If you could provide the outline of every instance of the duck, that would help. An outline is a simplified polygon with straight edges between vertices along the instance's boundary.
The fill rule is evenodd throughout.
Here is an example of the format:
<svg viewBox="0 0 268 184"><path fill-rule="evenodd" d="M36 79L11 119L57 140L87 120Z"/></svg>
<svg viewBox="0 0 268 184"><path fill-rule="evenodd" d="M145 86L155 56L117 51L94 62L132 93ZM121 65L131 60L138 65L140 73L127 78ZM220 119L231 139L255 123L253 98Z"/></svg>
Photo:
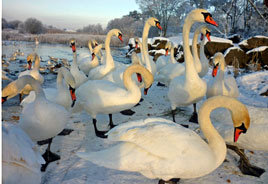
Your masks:
<svg viewBox="0 0 268 184"><path fill-rule="evenodd" d="M210 41L210 37L211 33L207 26L205 25L200 25L195 31L194 36L192 42L192 50L195 66L197 72L200 78L204 77L207 74L208 70L208 61L206 58L202 57L202 60L201 57L201 53L204 57L204 44L205 40L203 35L205 35L208 40L209 41ZM197 47L198 37L200 34L201 32L201 41L202 39L200 46L200 55L199 55L198 56L198 51ZM198 57L200 56L200 58Z"/></svg>
<svg viewBox="0 0 268 184"><path fill-rule="evenodd" d="M70 47L72 48L73 56L73 60L70 67L70 71L73 76L75 80L76 87L74 88L77 88L83 83L87 80L87 78L85 74L79 69L77 62L77 61L76 44L74 39L70 40Z"/></svg>
<svg viewBox="0 0 268 184"><path fill-rule="evenodd" d="M208 11L204 9L193 9L187 16L183 28L183 46L185 61L185 71L184 75L173 78L170 83L168 91L168 98L171 105L173 121L175 122L175 113L176 107L184 107L193 104L194 108L193 114L189 121L197 124L198 117L197 119L196 103L201 100L205 96L207 88L206 82L199 77L194 64L193 58L190 52L189 43L189 33L192 25L196 22L203 22L211 24L215 26L218 26L216 22L212 19L212 15Z"/></svg>
<svg viewBox="0 0 268 184"><path fill-rule="evenodd" d="M84 57L82 61L81 59L79 66L79 69L85 73L83 74L88 74L90 70L98 66L99 65L99 61L97 55L96 57L97 52L98 54L103 45L101 44L97 46L93 49L90 60L89 57Z"/></svg>
<svg viewBox="0 0 268 184"><path fill-rule="evenodd" d="M52 142L53 137L59 134L65 127L68 121L69 117L69 112L62 106L50 101L46 98L43 90L41 87L39 82L29 75L25 75L17 79L14 84L17 93L23 89L26 84L30 85L35 92L36 96L35 100L27 105L23 107L18 125L22 129L26 132L33 141L40 141L49 139L49 143L46 152L42 155L47 164L42 165L41 171L45 171L48 164L53 161L59 160L60 156L50 151L50 147ZM2 102L9 98L9 94L4 94L8 96L2 96Z"/></svg>
<svg viewBox="0 0 268 184"><path fill-rule="evenodd" d="M144 86L145 84L144 94L147 94L148 89L152 85L153 81L153 77L151 73L147 69L140 65L130 65L125 71L123 76L124 84L124 88L120 87L115 83L105 80L89 80L83 84L76 90L76 94L77 100L75 104L74 109L76 109L76 105L86 111L92 118L95 132L96 136L102 138L108 137L105 135L106 131L99 131L96 126L97 120L96 118L97 114L109 114L109 125L112 129L114 126L112 119L112 113L120 112L120 111L132 108L134 106L139 102L141 97L141 93L140 89L131 77L133 73L140 73L143 78Z"/></svg>
<svg viewBox="0 0 268 184"><path fill-rule="evenodd" d="M213 125L210 119L210 114L214 109L221 108L226 108L231 112L235 133L233 137L234 142L238 140L239 136L243 137L242 133L246 133L250 125L250 118L246 106L237 100L233 98L222 96L215 96L205 101L200 108L198 117L201 130L206 138L206 142L194 131L169 120L161 118L149 118L142 120L131 121L120 125L110 130L107 134L107 139L112 142L116 142L116 145L113 145L106 149L95 152L76 152L78 157L88 160L93 163L108 168L126 171L138 172L150 179L160 179L158 184L170 183L174 184L178 182L180 178L183 179L198 178L209 174L219 167L223 162L226 156L227 150L225 142Z"/></svg>
<svg viewBox="0 0 268 184"><path fill-rule="evenodd" d="M26 75L29 75L36 79L40 84L43 84L44 80L44 78L40 73L39 68L40 70L40 58L36 53L31 53L29 59L30 57L29 61L27 56L27 58L28 66L29 64L28 70L25 71L20 73L18 77L19 78ZM21 103L23 95L27 95L32 91L32 87L30 85L26 85L19 94ZM34 60L34 65L32 69L31 68L31 62L32 64Z"/></svg>
<svg viewBox="0 0 268 184"><path fill-rule="evenodd" d="M64 67L62 67L58 70L57 81L57 88L45 88L44 91L46 98L50 101L58 104L62 106L67 110L69 110L76 99L75 94L75 81L69 70ZM31 91L29 95L25 98L23 100L21 103L23 107L27 105L35 100L35 92Z"/></svg>
<svg viewBox="0 0 268 184"><path fill-rule="evenodd" d="M40 153L37 146L23 130L16 125L8 122L3 122L2 125L2 182L7 184L11 183L32 184L41 183L41 174L40 170L41 164L44 164L45 162Z"/></svg>
<svg viewBox="0 0 268 184"><path fill-rule="evenodd" d="M103 56L104 58L102 62L105 63L105 64L98 66L93 69L89 71L88 75L88 79L93 80L99 80L101 79L115 68L115 64L112 56L111 53L110 45L111 37L114 36L118 37L118 39L122 42L123 42L122 35L121 31L118 29L111 29L107 34L105 42L105 55Z"/></svg>
<svg viewBox="0 0 268 184"><path fill-rule="evenodd" d="M210 79L208 83L208 89L207 87L206 97L209 98L213 96L220 95L229 96L235 98L237 98L239 95L239 91L235 78L231 75L224 76L225 68L225 62L224 55L221 53L219 52L215 54L213 58L213 66L212 77L214 77ZM220 71L218 75L217 74L218 68L220 65Z"/></svg>

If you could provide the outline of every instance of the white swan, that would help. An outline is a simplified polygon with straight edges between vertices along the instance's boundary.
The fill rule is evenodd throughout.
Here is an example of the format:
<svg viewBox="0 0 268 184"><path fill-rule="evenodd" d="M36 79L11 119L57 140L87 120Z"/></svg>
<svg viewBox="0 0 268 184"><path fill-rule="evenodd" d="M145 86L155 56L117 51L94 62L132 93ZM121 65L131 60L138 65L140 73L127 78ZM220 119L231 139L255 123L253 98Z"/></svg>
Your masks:
<svg viewBox="0 0 268 184"><path fill-rule="evenodd" d="M57 88L45 88L44 91L46 98L50 101L58 104L63 106L66 110L70 109L71 105L73 104L76 99L74 91L75 91L75 81L73 77L69 71L65 67L61 67L58 71L57 82ZM29 95L25 98L23 100L21 103L21 104L23 107L28 104L34 101L35 99L35 92L33 91L31 91ZM68 88L67 86L68 84Z"/></svg>
<svg viewBox="0 0 268 184"><path fill-rule="evenodd" d="M208 61L207 59L202 61L200 56L200 60L199 58L198 51L197 47L198 37L200 34L205 35L210 42L210 35L211 35L210 31L206 25L201 25L203 26L198 27L195 31L192 42L192 50L195 66L197 72L201 78L205 75L207 74L208 70ZM202 35L203 40L200 46L200 54L201 56L202 50L201 52L201 47L203 47L203 55L204 53L204 39ZM203 42L203 46L202 44Z"/></svg>
<svg viewBox="0 0 268 184"><path fill-rule="evenodd" d="M18 125L28 134L33 141L40 141L44 140L49 139L49 144L47 149L43 156L46 161L46 164L42 166L42 171L45 171L47 165L51 162L60 159L60 157L50 151L50 146L52 142L52 138L60 133L65 127L67 123L69 118L69 114L67 110L62 106L50 101L46 99L45 95L39 83L35 79L30 76L23 76L16 81L16 85L18 89L22 89L26 84L30 84L35 92L36 96L35 100L24 107L21 113L19 123Z"/></svg>
<svg viewBox="0 0 268 184"><path fill-rule="evenodd" d="M213 78L212 77L208 84L207 92L206 94L207 98L218 95L230 96L231 97L237 98L239 95L239 89L238 89L236 81L234 77L230 75L224 76L225 62L225 61L224 57L222 53L219 52L215 54L213 60L213 64L214 66L212 74L213 77L217 74L218 66L220 66L220 72L216 77L215 79Z"/></svg>
<svg viewBox="0 0 268 184"><path fill-rule="evenodd" d="M183 46L185 61L185 75L176 77L170 82L168 93L168 97L171 104L172 111L173 121L175 121L175 113L176 107L182 107L187 106L194 103L194 111L193 115L190 120L192 122L197 122L196 103L203 98L206 93L207 87L206 82L201 79L198 75L196 71L192 56L190 52L189 43L189 33L192 25L196 22L206 22L217 26L217 23L212 19L212 15L206 10L202 9L195 9L190 12L187 16L183 28Z"/></svg>
<svg viewBox="0 0 268 184"><path fill-rule="evenodd" d="M2 178L2 182L6 184L18 183L25 184L32 184L41 183L41 174L40 170L41 164L44 164L45 162L40 153L37 146L33 142L27 134L21 129L17 126L10 123L3 123L2 126Z"/></svg>
<svg viewBox="0 0 268 184"><path fill-rule="evenodd" d="M96 57L97 52L98 54L101 48L102 48L102 44L101 44L97 46L93 49L93 50L90 58L88 57L83 58L80 62L79 66L80 70L81 70L85 73L83 74L88 74L90 70L98 66L99 65L99 61L97 55Z"/></svg>
<svg viewBox="0 0 268 184"><path fill-rule="evenodd" d="M111 54L110 43L112 35L118 37L123 43L122 35L121 31L117 29L111 29L107 34L105 42L105 49L104 62L105 64L98 66L95 68L89 71L88 78L89 79L93 80L97 80L101 79L115 68L115 66L113 58Z"/></svg>
<svg viewBox="0 0 268 184"><path fill-rule="evenodd" d="M30 75L31 76L35 79L41 84L44 82L44 78L40 73L39 71L40 67L40 57L35 53L34 53L29 57L30 59L29 61L27 56L27 60L29 64L29 69L31 68L31 64L30 64L33 60L34 57L34 66L32 70L28 70L20 73L18 77L19 78L26 75ZM22 100L21 98L23 95L27 95L32 91L32 87L30 85L26 85L22 90L20 93L20 101Z"/></svg>
<svg viewBox="0 0 268 184"><path fill-rule="evenodd" d="M79 65L85 60L89 60L87 59L91 60L91 56L93 51L92 44L93 42L93 46L95 46L95 43L94 45L93 41L89 40L88 42L88 46L89 52L85 52L79 53L78 57L77 58L77 64Z"/></svg>
<svg viewBox="0 0 268 184"><path fill-rule="evenodd" d="M154 76L156 72L156 65L154 61L150 58L148 50L148 36L151 25L152 26L159 28L161 31L162 29L161 25L160 27L160 23L157 18L151 17L145 22L145 23L143 31L142 40L142 48L141 53L142 51L142 59L143 57L144 61L142 60L143 64L144 62L146 67L153 75Z"/></svg>
<svg viewBox="0 0 268 184"><path fill-rule="evenodd" d="M95 131L96 135L100 137L106 137L104 134L105 132L98 131L96 125L97 120L96 119L97 114L101 113L105 114L109 114L110 121L109 125L112 127L114 126L112 120L112 113L120 112L120 111L132 108L134 106L139 102L141 97L141 93L140 89L137 85L132 79L131 77L133 73L140 73L144 79L145 89L146 94L149 87L150 87L153 81L153 77L151 73L145 68L139 65L133 65L128 67L124 73L123 77L125 88L122 88L116 84L112 82L105 80L89 80L78 88L76 91L77 100L75 106L77 105L81 107L92 117Z"/></svg>
<svg viewBox="0 0 268 184"><path fill-rule="evenodd" d="M176 61L174 57L174 45L171 41L167 41L167 42L164 49L165 49L165 55L158 57L157 61L156 59L156 64L157 72L158 74L158 71L169 63L176 63ZM168 56L169 49L170 51L170 57L166 57Z"/></svg>
<svg viewBox="0 0 268 184"><path fill-rule="evenodd" d="M237 140L240 134L246 132L250 124L250 119L246 107L241 103L235 99L222 96L218 96L209 99L203 104L199 111L199 119L200 127L207 140L207 142L202 139L198 134L191 130L165 119L159 118L149 118L144 120L134 121L117 126L108 132L108 140L117 141L116 145L101 151L88 153L77 153L78 156L101 166L119 170L139 172L145 176L152 179L161 179L159 183L163 183L180 178L184 179L201 177L210 173L220 166L224 160L226 155L226 147L225 142L210 121L210 114L214 109L222 107L229 109L232 114L232 118L236 133L234 139Z"/></svg>
<svg viewBox="0 0 268 184"><path fill-rule="evenodd" d="M73 53L73 60L71 64L70 71L73 76L75 80L76 88L78 87L87 80L87 78L85 74L81 71L79 70L77 62L77 54L76 49L75 40L72 39L70 42L70 45L72 49Z"/></svg>

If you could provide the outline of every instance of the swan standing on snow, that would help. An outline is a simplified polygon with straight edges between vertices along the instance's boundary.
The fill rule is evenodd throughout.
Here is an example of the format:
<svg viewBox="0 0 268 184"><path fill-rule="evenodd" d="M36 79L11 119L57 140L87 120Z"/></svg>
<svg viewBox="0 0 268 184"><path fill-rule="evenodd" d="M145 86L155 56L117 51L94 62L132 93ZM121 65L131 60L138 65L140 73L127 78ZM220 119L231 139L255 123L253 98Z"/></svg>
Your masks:
<svg viewBox="0 0 268 184"><path fill-rule="evenodd" d="M102 47L102 44L101 44L97 46L93 49L91 56L91 58L87 57L82 60L79 65L80 70L81 70L85 73L83 74L88 74L90 70L98 66L99 65L99 61L97 55L96 57L96 53L100 53L99 52Z"/></svg>
<svg viewBox="0 0 268 184"><path fill-rule="evenodd" d="M123 78L125 87L126 88L122 88L116 84L112 82L105 80L89 80L85 83L80 86L76 91L77 99L75 106L77 105L83 108L92 118L96 136L106 138L105 132L98 130L96 125L97 121L96 118L97 114L101 113L105 114L109 114L109 123L110 127L114 127L112 120L112 113L120 112L120 111L132 108L134 106L139 102L141 97L141 93L140 89L137 85L132 79L132 74L136 73L140 73L144 79L145 89L144 93L147 94L147 90L151 85L153 81L153 77L151 73L145 68L139 65L132 65L125 70Z"/></svg>
<svg viewBox="0 0 268 184"><path fill-rule="evenodd" d="M173 120L175 123L175 113L176 107L184 107L193 104L194 106L194 111L193 115L190 119L191 122L197 123L196 103L202 99L206 93L207 87L206 82L201 79L196 71L192 55L191 54L189 44L189 33L192 25L196 22L205 22L217 26L217 23L212 19L212 15L206 10L202 9L195 9L190 12L187 16L183 28L183 46L185 61L185 75L176 77L170 82L168 93L168 97L171 104Z"/></svg>
<svg viewBox="0 0 268 184"><path fill-rule="evenodd" d="M122 43L123 42L122 35L121 31L118 29L111 29L107 34L105 42L105 50L104 61L103 61L105 64L98 66L93 69L89 71L88 78L88 79L95 80L99 80L101 79L115 68L115 64L112 56L111 53L110 45L111 37L114 36L118 37L119 41L120 39Z"/></svg>
<svg viewBox="0 0 268 184"><path fill-rule="evenodd" d="M29 61L27 56L27 60L29 65L29 69L31 68L31 63L33 60L34 57L34 66L32 70L29 70L25 71L20 73L18 77L19 78L26 75L30 75L31 76L35 79L41 84L44 82L44 78L40 73L39 71L40 67L40 58L36 53L30 54ZM23 95L27 95L32 91L32 87L30 85L26 85L20 93L20 102L22 101L22 97Z"/></svg>
<svg viewBox="0 0 268 184"><path fill-rule="evenodd" d="M72 49L73 55L73 59L70 69L70 71L73 76L75 80L76 88L77 88L83 83L87 80L87 78L85 74L81 71L79 70L77 62L77 54L76 49L75 40L71 40L70 42L70 46Z"/></svg>
<svg viewBox="0 0 268 184"><path fill-rule="evenodd" d="M38 81L37 81L32 77L27 75L21 77L16 80L14 86L16 86L17 92L24 88L24 86L28 84L32 87L35 92L36 96L35 100L24 107L21 113L19 123L18 125L26 132L33 141L40 141L44 140L49 139L49 144L47 149L43 156L47 163L42 166L42 171L44 171L49 163L56 160L60 159L61 157L50 151L50 146L52 142L52 138L58 134L64 129L69 117L68 111L62 106L50 101L46 99L45 95ZM5 97L8 98L8 96Z"/></svg>
<svg viewBox="0 0 268 184"><path fill-rule="evenodd" d="M161 179L158 184L171 183L176 183L181 178L185 179L201 177L210 173L220 166L226 157L226 147L225 142L210 121L210 113L215 109L222 107L226 108L231 111L235 132L234 141L237 141L241 133L246 133L250 124L250 120L246 106L235 99L222 96L218 96L208 99L201 107L198 115L201 130L206 138L207 142L202 139L198 134L191 130L183 127L168 120L160 118L149 118L144 120L134 121L117 126L108 132L108 140L117 141L119 144L101 151L88 153L77 153L78 156L101 166L114 169L139 172L145 176L152 179Z"/></svg>
<svg viewBox="0 0 268 184"><path fill-rule="evenodd" d="M32 184L41 183L41 174L40 170L41 164L44 164L45 162L40 153L37 146L33 142L30 138L23 130L16 126L10 123L3 123L2 130L2 172L2 182L6 184L20 183L21 184Z"/></svg>
<svg viewBox="0 0 268 184"><path fill-rule="evenodd" d="M57 88L45 88L44 91L46 98L50 101L58 104L63 106L66 110L70 109L72 105L76 99L75 94L75 81L73 77L69 71L65 67L61 67L58 71L57 82ZM23 107L28 104L34 101L35 99L35 92L31 91L29 95L20 103Z"/></svg>
<svg viewBox="0 0 268 184"><path fill-rule="evenodd" d="M206 94L207 98L214 96L220 95L229 96L235 98L236 98L239 96L239 92L236 81L234 77L230 75L224 77L225 61L224 57L222 53L219 52L214 55L213 62L214 67L212 73L212 77L216 77L215 79L213 78L209 81L208 86L207 92ZM217 71L220 64L220 72L217 76Z"/></svg>

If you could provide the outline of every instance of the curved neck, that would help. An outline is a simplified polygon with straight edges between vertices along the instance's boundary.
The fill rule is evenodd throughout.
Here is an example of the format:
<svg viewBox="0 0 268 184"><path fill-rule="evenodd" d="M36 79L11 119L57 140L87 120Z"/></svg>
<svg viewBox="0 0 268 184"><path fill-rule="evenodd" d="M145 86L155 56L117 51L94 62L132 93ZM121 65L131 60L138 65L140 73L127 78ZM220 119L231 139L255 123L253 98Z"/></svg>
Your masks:
<svg viewBox="0 0 268 184"><path fill-rule="evenodd" d="M200 126L201 129L208 142L208 144L215 156L216 163L216 166L218 166L224 161L226 154L226 147L225 142L218 132L212 124L210 118L210 113L215 109L223 107L228 109L231 110L231 108L235 108L233 102L232 104L232 99L228 98L228 99L220 97L212 97L214 98L209 98L202 106L199 111L198 115L198 119Z"/></svg>
<svg viewBox="0 0 268 184"><path fill-rule="evenodd" d="M92 44L90 40L88 43L88 47L91 53L93 52Z"/></svg>
<svg viewBox="0 0 268 184"><path fill-rule="evenodd" d="M36 53L35 58L35 63L33 69L38 70L39 70L40 66L40 59L38 55Z"/></svg>
<svg viewBox="0 0 268 184"><path fill-rule="evenodd" d="M77 55L76 51L74 52L73 53L73 58L72 65L77 66Z"/></svg>
<svg viewBox="0 0 268 184"><path fill-rule="evenodd" d="M170 62L175 64L176 63L177 63L175 58L174 55L174 47L172 44L170 54Z"/></svg>
<svg viewBox="0 0 268 184"><path fill-rule="evenodd" d="M114 65L113 56L112 58L110 46L111 37L112 37L114 33L111 31L110 30L107 34L105 42L106 59L106 65Z"/></svg>
<svg viewBox="0 0 268 184"><path fill-rule="evenodd" d="M146 67L154 76L156 69L155 63L152 62L149 57L148 48L148 36L151 25L146 21L143 32L142 41L142 52L143 56L141 57L143 57L145 61Z"/></svg>
<svg viewBox="0 0 268 184"><path fill-rule="evenodd" d="M193 39L192 42L192 51L193 55L196 68L197 72L200 72L201 70L201 65L198 53L197 45L198 39L199 33L200 35L200 30L198 29L196 29L194 33Z"/></svg>
<svg viewBox="0 0 268 184"><path fill-rule="evenodd" d="M190 16L187 16L185 20L185 22L183 28L183 49L184 53L186 70L185 75L186 75L186 79L189 78L189 79L195 77L199 77L197 73L193 62L193 58L190 50L189 43L189 34L191 27L194 22L191 18Z"/></svg>
<svg viewBox="0 0 268 184"><path fill-rule="evenodd" d="M204 52L205 38L203 38L202 42L201 40L200 51L200 57L201 55L205 56L206 59L206 57Z"/></svg>
<svg viewBox="0 0 268 184"><path fill-rule="evenodd" d="M140 69L141 66L137 64L134 64L127 68L123 74L123 81L125 88L129 91L135 91L139 93L140 93L140 90L136 83L134 82L131 76L135 73L140 73L144 78L143 73Z"/></svg>
<svg viewBox="0 0 268 184"><path fill-rule="evenodd" d="M58 87L62 86L62 82L64 77L63 74L62 70L60 69L59 69L57 77L57 87Z"/></svg>
<svg viewBox="0 0 268 184"><path fill-rule="evenodd" d="M33 78L34 77L28 76L24 76L20 77L17 81L17 85L20 92L27 84L31 85L31 86L35 92L36 96L36 98L40 97L45 98L45 95L42 88L41 87L38 81Z"/></svg>

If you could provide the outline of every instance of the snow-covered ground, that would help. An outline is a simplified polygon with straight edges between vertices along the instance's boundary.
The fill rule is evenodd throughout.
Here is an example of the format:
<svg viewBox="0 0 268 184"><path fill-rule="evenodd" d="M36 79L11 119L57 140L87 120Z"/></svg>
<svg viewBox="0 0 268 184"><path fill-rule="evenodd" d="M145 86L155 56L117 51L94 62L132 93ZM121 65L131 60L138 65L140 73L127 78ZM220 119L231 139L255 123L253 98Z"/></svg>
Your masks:
<svg viewBox="0 0 268 184"><path fill-rule="evenodd" d="M67 127L75 130L68 136L58 136L53 139L52 147L52 151L61 155L61 160L50 164L47 168L46 172L42 173L42 183L45 184L110 184L155 184L159 181L148 179L138 173L118 171L101 167L82 159L76 156L76 152L80 151L83 152L98 151L110 146L114 143L107 140L99 138L95 136L91 117L84 112L80 114L73 114L69 120ZM236 154L231 151L228 152L225 162L213 172L206 176L194 179L181 179L180 184L204 184L227 183L241 184L264 183L268 183L268 152L251 150L246 152L252 164L263 168L267 171L259 178L251 176L243 175L237 167L239 158ZM136 113L132 116L125 116L119 113L113 115L114 124L121 124L132 120L136 120L151 117L161 117L172 120L170 112L171 108L167 96L168 88L156 86L155 82L148 92L148 96L143 96L144 100L140 105L133 108ZM258 95L268 89L268 71L261 71L249 74L244 74L236 79L240 90L240 95L238 99L248 106L252 106L252 108L268 108L268 97ZM2 118L4 122L17 123L21 108L18 103L18 97L15 97L2 106ZM177 123L189 124L191 129L196 130L199 126L187 122L192 112L192 106L188 106L177 112L176 119ZM108 130L108 115L97 115L97 125L100 130ZM45 86L55 86L55 77L45 77L52 79L46 82ZM204 79L209 80L211 73L211 69ZM268 119L268 109L266 109L267 113L262 118ZM44 152L46 145L41 146L41 152ZM198 103L198 109L204 101L205 99ZM253 115L258 117L258 114Z"/></svg>

